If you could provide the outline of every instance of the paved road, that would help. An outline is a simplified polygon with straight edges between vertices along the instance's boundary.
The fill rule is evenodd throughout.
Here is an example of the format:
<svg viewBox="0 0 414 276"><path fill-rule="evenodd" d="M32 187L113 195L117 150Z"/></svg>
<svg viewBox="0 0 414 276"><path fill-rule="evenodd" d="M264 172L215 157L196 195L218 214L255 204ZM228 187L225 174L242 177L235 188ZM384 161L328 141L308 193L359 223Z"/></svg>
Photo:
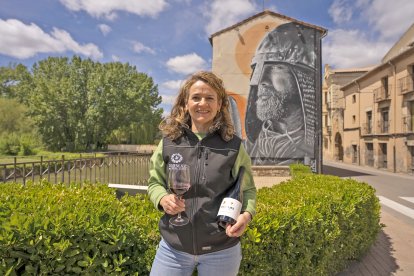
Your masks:
<svg viewBox="0 0 414 276"><path fill-rule="evenodd" d="M349 177L367 183L376 189L376 193L380 200L381 204L381 221L385 226L380 233L375 244L367 254L360 262L356 262L347 270L339 274L340 276L351 275L371 276L384 275L395 275L402 276L414 275L414 176L391 173L385 171L334 162L324 161L323 170L324 174L336 175L342 177Z"/></svg>

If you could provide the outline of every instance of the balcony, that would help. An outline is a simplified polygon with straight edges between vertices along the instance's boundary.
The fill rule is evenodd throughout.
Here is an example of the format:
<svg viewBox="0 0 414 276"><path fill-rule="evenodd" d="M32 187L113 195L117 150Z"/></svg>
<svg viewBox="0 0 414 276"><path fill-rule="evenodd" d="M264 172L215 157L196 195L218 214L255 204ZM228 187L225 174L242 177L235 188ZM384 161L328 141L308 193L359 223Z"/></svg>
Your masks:
<svg viewBox="0 0 414 276"><path fill-rule="evenodd" d="M325 133L329 135L330 135L332 131L332 127L330 126L324 126L323 131Z"/></svg>
<svg viewBox="0 0 414 276"><path fill-rule="evenodd" d="M398 90L399 95L403 95L414 91L414 87L413 82L414 84L413 78L414 80L414 75L410 74L410 75L398 79Z"/></svg>
<svg viewBox="0 0 414 276"><path fill-rule="evenodd" d="M390 100L390 97L391 85L385 87L383 86L382 86L373 90L374 96L374 101L378 103L379 102L387 100Z"/></svg>
<svg viewBox="0 0 414 276"><path fill-rule="evenodd" d="M369 135L373 134L372 122L370 123L366 123L362 124L361 134L364 135Z"/></svg>
<svg viewBox="0 0 414 276"><path fill-rule="evenodd" d="M406 116L402 118L402 129L404 133L410 132L408 133L410 133L414 132L414 116L409 115L411 116Z"/></svg>
<svg viewBox="0 0 414 276"><path fill-rule="evenodd" d="M386 121L382 120L383 121L379 121L377 127L378 125L379 134L388 134L389 132L390 125L390 121Z"/></svg>

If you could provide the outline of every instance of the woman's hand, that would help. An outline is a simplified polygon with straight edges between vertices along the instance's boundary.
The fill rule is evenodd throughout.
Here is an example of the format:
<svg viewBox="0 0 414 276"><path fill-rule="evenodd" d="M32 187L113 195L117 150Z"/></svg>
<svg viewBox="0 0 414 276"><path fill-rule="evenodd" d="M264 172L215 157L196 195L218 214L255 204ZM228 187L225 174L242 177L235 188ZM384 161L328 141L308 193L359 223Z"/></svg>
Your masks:
<svg viewBox="0 0 414 276"><path fill-rule="evenodd" d="M237 219L237 222L233 225L228 224L226 228L226 232L227 236L232 237L240 237L244 232L248 224L251 220L252 218L250 213L249 212L245 212L241 214L240 214Z"/></svg>
<svg viewBox="0 0 414 276"><path fill-rule="evenodd" d="M170 194L165 196L160 200L160 204L166 213L171 215L175 215L181 212L185 211L185 201L184 199L180 199L173 194Z"/></svg>

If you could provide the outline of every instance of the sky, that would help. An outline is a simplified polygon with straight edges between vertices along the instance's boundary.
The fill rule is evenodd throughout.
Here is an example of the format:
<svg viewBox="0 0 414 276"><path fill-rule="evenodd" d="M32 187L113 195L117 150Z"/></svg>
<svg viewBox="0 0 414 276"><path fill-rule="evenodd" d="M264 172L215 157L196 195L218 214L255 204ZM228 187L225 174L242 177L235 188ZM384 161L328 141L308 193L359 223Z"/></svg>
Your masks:
<svg viewBox="0 0 414 276"><path fill-rule="evenodd" d="M170 110L182 80L196 70L211 70L212 50L209 38L214 33L230 26L266 9L327 29L329 34L322 39L322 63L337 69L353 67L363 67L377 65L392 46L414 22L414 0L232 0L53 0L0 0L0 67L20 63L25 65L30 69L33 64L50 56L79 56L103 63L117 61L135 66L139 72L145 73L153 78L163 99L161 106L167 114Z"/></svg>

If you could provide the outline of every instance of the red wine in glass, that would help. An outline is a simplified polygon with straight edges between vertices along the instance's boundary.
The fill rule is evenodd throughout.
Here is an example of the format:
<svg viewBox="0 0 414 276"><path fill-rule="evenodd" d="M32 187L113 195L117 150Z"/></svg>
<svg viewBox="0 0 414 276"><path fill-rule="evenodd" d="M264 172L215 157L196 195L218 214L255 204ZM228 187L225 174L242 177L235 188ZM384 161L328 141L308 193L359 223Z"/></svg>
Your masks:
<svg viewBox="0 0 414 276"><path fill-rule="evenodd" d="M170 191L175 194L180 200L184 194L188 191L191 185L190 180L190 167L187 165L181 164L177 164L170 167L168 173L168 183ZM169 222L175 226L182 226L188 224L189 220L185 217L181 217L181 211L176 217L172 217Z"/></svg>

